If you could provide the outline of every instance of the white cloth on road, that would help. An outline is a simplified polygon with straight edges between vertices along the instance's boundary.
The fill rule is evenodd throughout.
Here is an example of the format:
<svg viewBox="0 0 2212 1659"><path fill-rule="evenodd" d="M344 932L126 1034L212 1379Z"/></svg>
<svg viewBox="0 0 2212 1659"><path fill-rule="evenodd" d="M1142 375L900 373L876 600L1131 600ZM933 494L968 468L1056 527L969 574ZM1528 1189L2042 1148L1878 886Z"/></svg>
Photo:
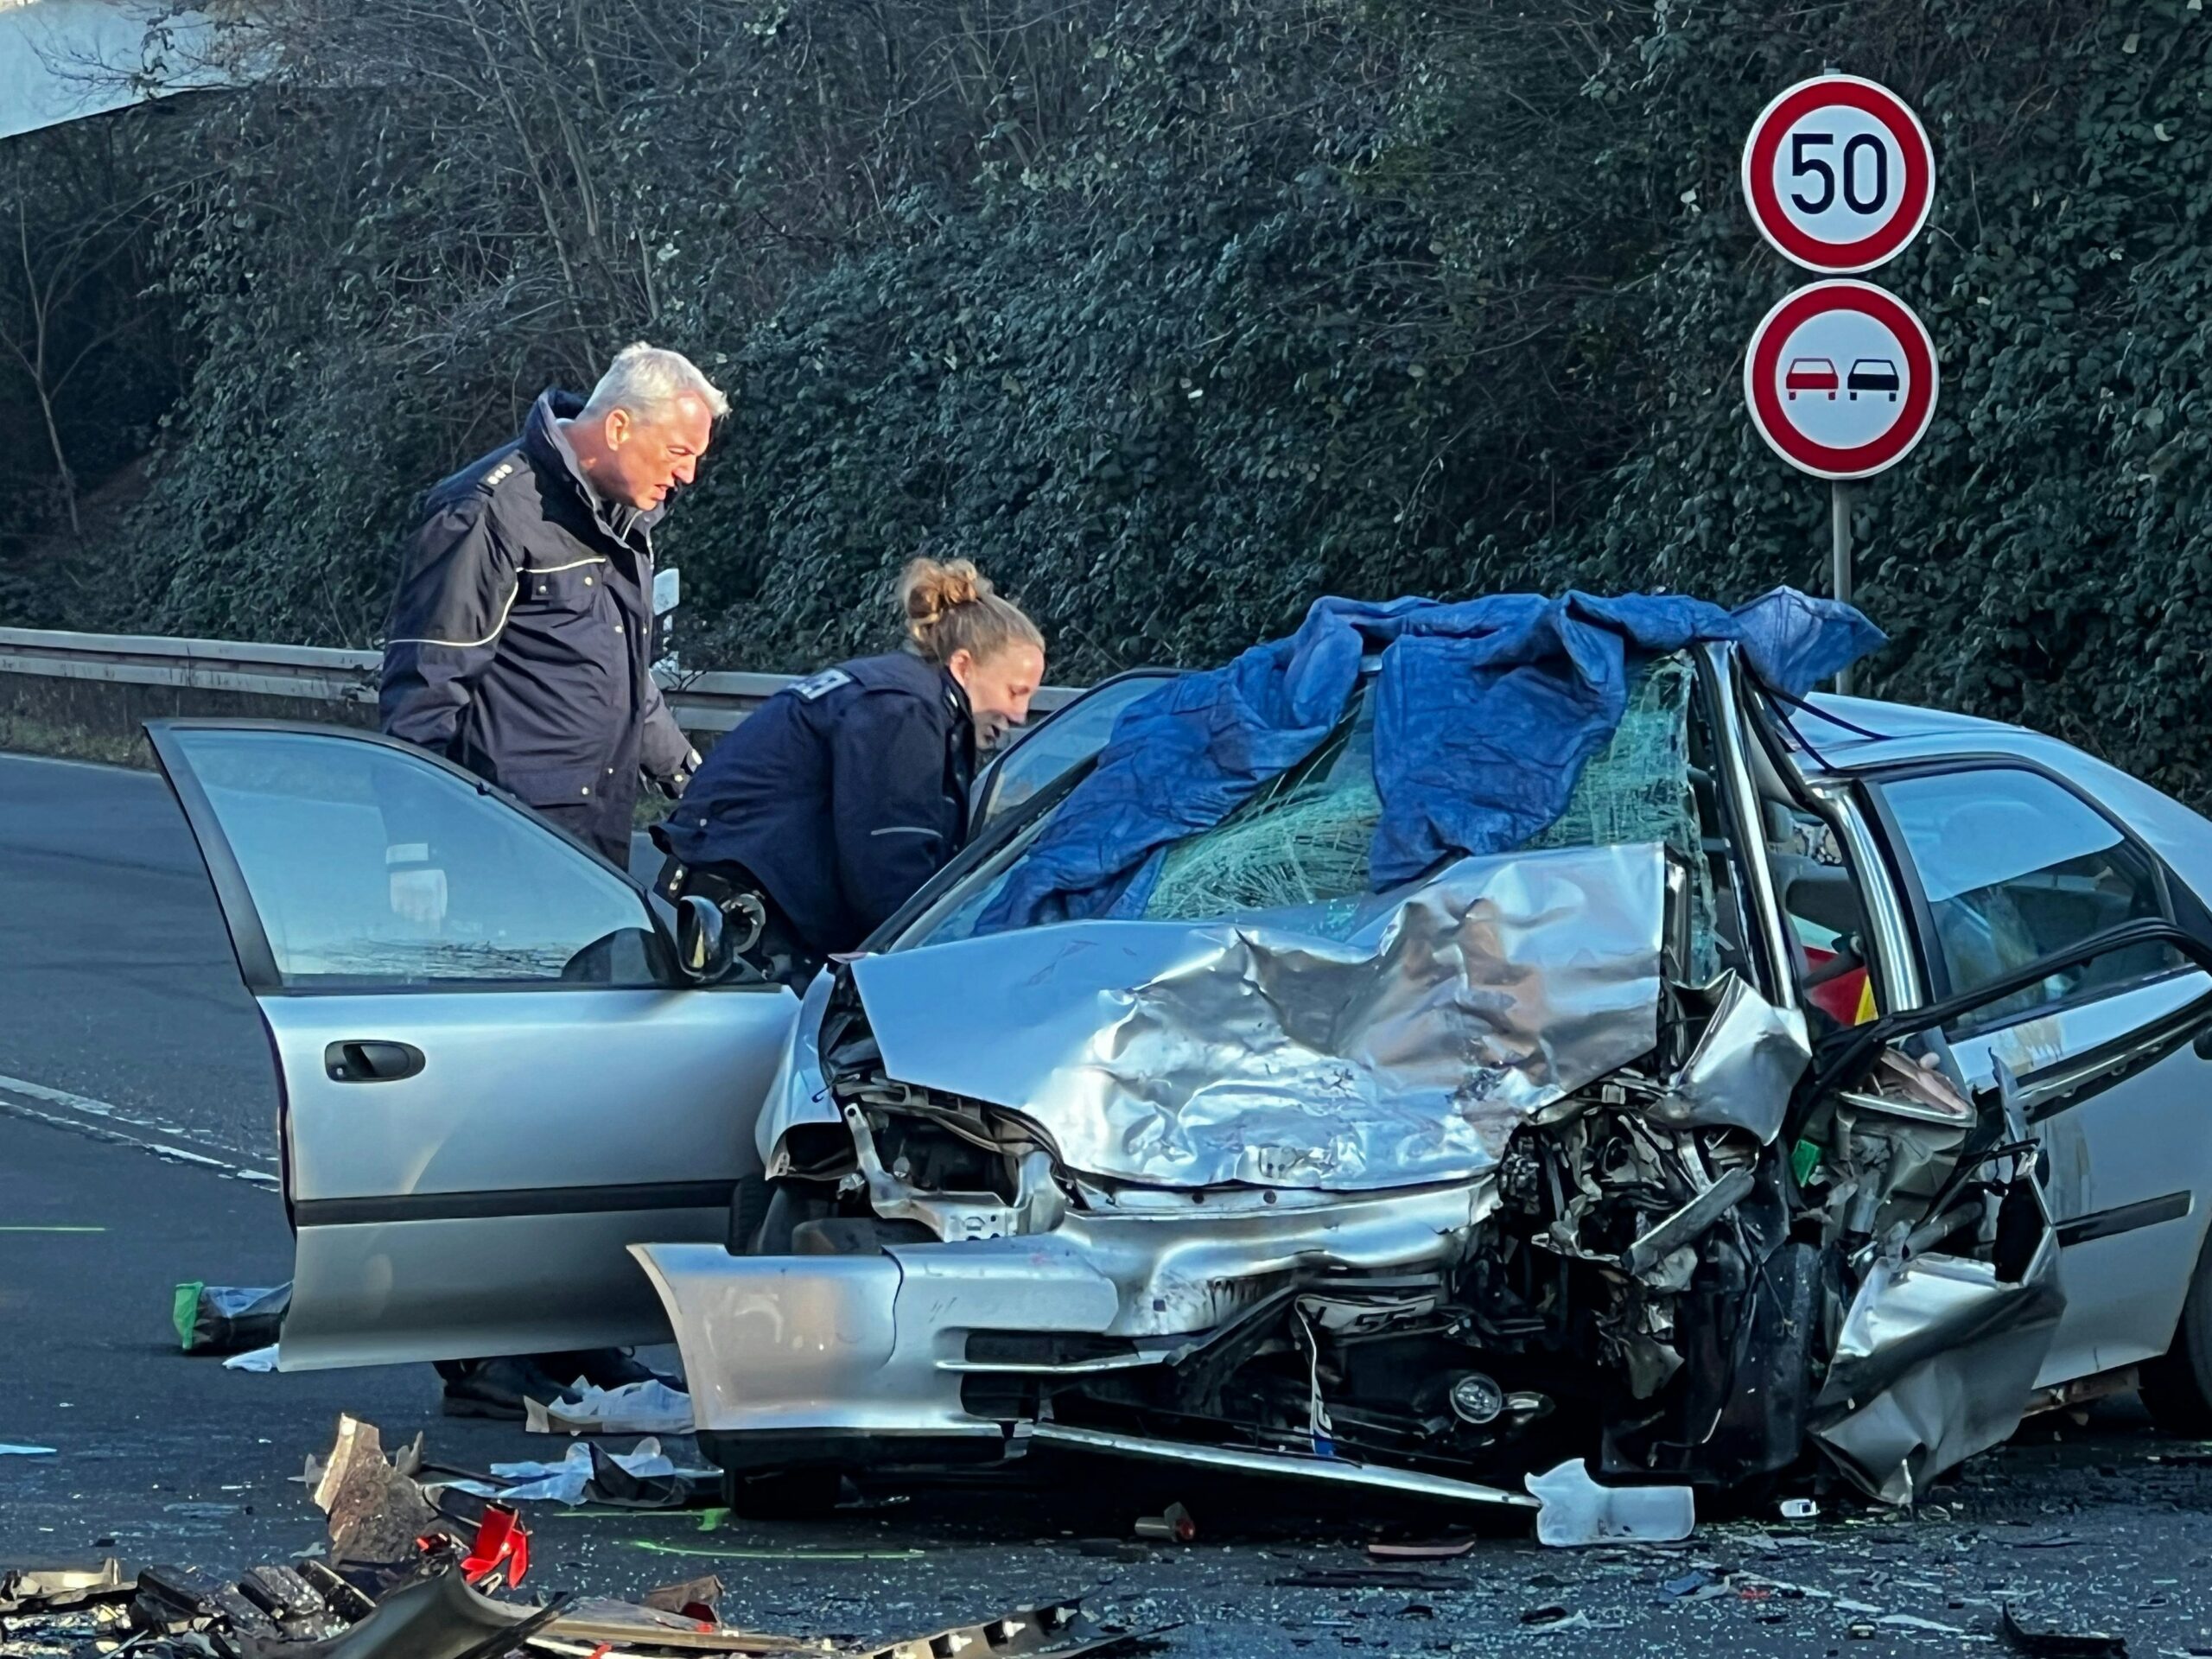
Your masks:
<svg viewBox="0 0 2212 1659"><path fill-rule="evenodd" d="M593 1447L582 1443L572 1445L560 1462L500 1462L489 1465L493 1483L464 1480L442 1483L442 1489L458 1491L503 1503L553 1501L573 1506L582 1502L594 1473ZM602 1454L626 1472L639 1478L680 1477L691 1479L713 1478L716 1471L698 1462L696 1452L686 1451L687 1463L680 1466L656 1438L646 1437L628 1453Z"/></svg>
<svg viewBox="0 0 2212 1659"><path fill-rule="evenodd" d="M607 1390L587 1385L580 1378L575 1387L582 1397L575 1405L525 1400L526 1429L531 1433L678 1434L690 1433L694 1427L690 1396L655 1379Z"/></svg>

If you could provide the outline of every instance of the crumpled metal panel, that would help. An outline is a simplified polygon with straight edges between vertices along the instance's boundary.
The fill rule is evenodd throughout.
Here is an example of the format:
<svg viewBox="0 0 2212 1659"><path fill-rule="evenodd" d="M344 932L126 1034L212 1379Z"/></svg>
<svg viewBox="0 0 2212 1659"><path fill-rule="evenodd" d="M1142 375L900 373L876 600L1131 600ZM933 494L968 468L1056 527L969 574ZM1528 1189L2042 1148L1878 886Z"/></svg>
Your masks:
<svg viewBox="0 0 2212 1659"><path fill-rule="evenodd" d="M1131 1337L1200 1333L1224 1324L1302 1272L1415 1273L1453 1268L1466 1259L1479 1224L1497 1208L1495 1180L1485 1177L1457 1184L1376 1196L1349 1196L1309 1208L1279 1205L1230 1214L1212 1205L1178 1217L1070 1212L1049 1238L1076 1249L1084 1262L1115 1284L1121 1302L1108 1332ZM1017 1253L1036 1240L994 1241L991 1247Z"/></svg>
<svg viewBox="0 0 2212 1659"><path fill-rule="evenodd" d="M2055 1236L2047 1230L2019 1282L2002 1282L1988 1262L1930 1252L1899 1267L1877 1261L1853 1300L1814 1414L1829 1420L1812 1431L1847 1472L1872 1496L1897 1505L1910 1504L1942 1472L2016 1431L2064 1308Z"/></svg>
<svg viewBox="0 0 2212 1659"><path fill-rule="evenodd" d="M1736 1127L1753 1133L1763 1144L1770 1143L1780 1131L1791 1093L1810 1060L1811 1047L1802 1012L1776 1007L1732 970L1724 976L1713 1013L1690 1058L1646 1115L1675 1128Z"/></svg>
<svg viewBox="0 0 2212 1659"><path fill-rule="evenodd" d="M1663 849L1645 844L1464 859L1406 895L1292 914L1312 924L1094 922L1039 927L866 958L853 970L889 1077L981 1100L1023 1115L1049 1135L1066 1167L1096 1176L1185 1188L1237 1183L1357 1190L1460 1179L1494 1166L1511 1131L1535 1110L1647 1053L1656 1043L1664 879Z"/></svg>

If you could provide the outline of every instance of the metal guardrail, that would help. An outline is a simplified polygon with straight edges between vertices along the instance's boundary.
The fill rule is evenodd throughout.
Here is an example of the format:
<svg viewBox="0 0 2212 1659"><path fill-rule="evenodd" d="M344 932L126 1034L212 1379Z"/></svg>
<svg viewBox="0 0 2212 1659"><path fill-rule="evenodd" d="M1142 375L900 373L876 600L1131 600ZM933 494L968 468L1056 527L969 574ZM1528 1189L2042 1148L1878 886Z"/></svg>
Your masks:
<svg viewBox="0 0 2212 1659"><path fill-rule="evenodd" d="M378 652L230 641L0 628L0 674L203 690L320 702L375 704L381 656ZM673 715L686 731L716 734L728 730L790 682L791 677L735 671L708 671L659 677ZM1072 688L1045 687L1033 702L1039 713L1058 709L1077 694Z"/></svg>

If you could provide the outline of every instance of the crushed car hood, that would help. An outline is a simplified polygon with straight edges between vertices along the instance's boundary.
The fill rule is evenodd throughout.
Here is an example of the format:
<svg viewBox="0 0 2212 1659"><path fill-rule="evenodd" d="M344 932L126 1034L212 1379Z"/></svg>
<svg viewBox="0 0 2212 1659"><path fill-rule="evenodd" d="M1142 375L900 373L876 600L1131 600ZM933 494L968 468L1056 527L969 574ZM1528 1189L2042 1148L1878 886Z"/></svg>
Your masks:
<svg viewBox="0 0 2212 1659"><path fill-rule="evenodd" d="M1016 1112L1049 1136L1065 1167L1095 1177L1181 1188L1233 1185L1363 1190L1465 1179L1495 1165L1512 1130L1534 1112L1648 1052L1656 1045L1665 888L1664 849L1647 844L1463 859L1409 890L1271 914L1265 923L1089 922L1034 928L867 958L854 964L855 982L889 1077Z"/></svg>

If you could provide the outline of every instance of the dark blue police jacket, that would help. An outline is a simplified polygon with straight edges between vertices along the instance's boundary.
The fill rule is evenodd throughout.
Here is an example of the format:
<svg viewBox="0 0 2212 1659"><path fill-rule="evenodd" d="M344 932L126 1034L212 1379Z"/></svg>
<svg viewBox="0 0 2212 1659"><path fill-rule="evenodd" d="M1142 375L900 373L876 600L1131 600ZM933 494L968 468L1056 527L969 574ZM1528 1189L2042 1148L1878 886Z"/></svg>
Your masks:
<svg viewBox="0 0 2212 1659"><path fill-rule="evenodd" d="M821 955L854 949L951 858L963 842L976 755L974 725L965 693L947 671L907 653L849 661L784 689L715 746L653 838L687 866L734 861L751 873L784 911L806 945Z"/></svg>
<svg viewBox="0 0 2212 1659"><path fill-rule="evenodd" d="M556 422L581 412L582 399L553 390L537 398L521 435L433 487L425 499L423 521L405 548L384 654L379 715L385 731L448 756L615 855L627 845L641 772L664 779L681 772L690 747L667 709L650 669L653 646L650 528L658 516L602 501L589 486Z"/></svg>

